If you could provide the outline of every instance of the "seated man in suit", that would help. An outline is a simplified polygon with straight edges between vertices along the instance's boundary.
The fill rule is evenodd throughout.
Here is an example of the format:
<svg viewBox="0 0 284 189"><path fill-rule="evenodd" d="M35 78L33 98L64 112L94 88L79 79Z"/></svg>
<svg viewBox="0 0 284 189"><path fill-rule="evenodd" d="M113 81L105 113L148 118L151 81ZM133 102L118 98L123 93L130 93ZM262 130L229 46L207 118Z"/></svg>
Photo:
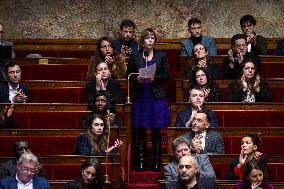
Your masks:
<svg viewBox="0 0 284 189"><path fill-rule="evenodd" d="M199 173L199 169L198 164L196 160L193 156L184 156L179 160L178 169L178 180L174 181L170 181L170 182L166 184L166 189L181 189L188 188L195 189L193 188L204 189L213 189L217 188L216 184L215 179L209 178L200 178Z"/></svg>
<svg viewBox="0 0 284 189"><path fill-rule="evenodd" d="M2 163L0 166L0 178L3 178L14 175L16 174L17 166L17 162L23 153L28 152L30 152L30 149L27 141L18 141L13 144L13 150L15 157L15 158ZM43 171L42 171L41 167L38 167L37 170L37 175L43 177L44 175Z"/></svg>
<svg viewBox="0 0 284 189"><path fill-rule="evenodd" d="M136 53L138 49L138 45L136 41L135 40L135 30L136 26L134 22L128 19L126 19L121 22L120 27L121 32L120 33L120 39L114 41L115 48L118 52L125 56L130 57L131 55Z"/></svg>
<svg viewBox="0 0 284 189"><path fill-rule="evenodd" d="M189 95L190 108L182 111L178 113L176 118L175 127L191 127L193 118L196 112L201 109L204 109L205 94L202 88L198 86L196 86L190 90ZM210 124L212 128L214 128L218 127L218 123L217 114L211 110L208 110L207 108L210 119Z"/></svg>
<svg viewBox="0 0 284 189"><path fill-rule="evenodd" d="M188 140L192 142L191 148L193 153L194 152L200 154L224 154L225 152L224 142L223 138L219 132L213 131L209 129L210 125L210 118L208 115L208 111L206 110L199 110L194 116L192 126L192 131L184 135Z"/></svg>
<svg viewBox="0 0 284 189"><path fill-rule="evenodd" d="M258 56L255 52L248 52L247 43L247 36L244 34L235 34L231 39L231 48L228 52L228 56L223 59L224 71L224 79L238 79L242 74L242 63L243 61L248 59L253 60L258 71L259 71L261 62L259 57Z"/></svg>
<svg viewBox="0 0 284 189"><path fill-rule="evenodd" d="M260 35L256 35L255 29L256 25L256 19L251 15L245 15L241 17L240 22L241 29L243 32L247 37L247 44L248 52L252 52L258 55L263 55L267 54L267 39L264 37Z"/></svg>
<svg viewBox="0 0 284 189"><path fill-rule="evenodd" d="M195 158L198 164L199 170L200 175L198 176L201 178L209 178L216 179L216 176L212 166L207 155L208 154L191 154L190 148L191 144L189 140L187 138L183 137L178 137L173 141L172 146L174 154L176 158L175 161L172 162L165 166L164 167L164 176L166 181L177 180L178 178L178 162L184 155L192 156Z"/></svg>
<svg viewBox="0 0 284 189"><path fill-rule="evenodd" d="M2 179L0 181L0 188L3 189L12 189L23 188L44 189L49 189L51 188L48 181L45 179L34 175L37 173L37 168L39 164L37 157L30 152L24 152L19 159L17 163L17 170L16 174Z"/></svg>
<svg viewBox="0 0 284 189"><path fill-rule="evenodd" d="M207 36L203 36L202 33L201 21L197 18L191 18L188 22L188 30L191 35L191 37L182 41L181 46L181 56L192 56L193 48L197 43L201 43L206 47L208 51L208 55L211 56L217 55L217 50L216 46L215 41L212 37Z"/></svg>
<svg viewBox="0 0 284 189"><path fill-rule="evenodd" d="M25 85L21 84L20 85L21 77L21 70L19 66L17 65L12 61L11 61L6 65L5 70L5 71L8 77L8 82L0 84L0 102L3 103L24 103L29 101L29 91L27 87Z"/></svg>

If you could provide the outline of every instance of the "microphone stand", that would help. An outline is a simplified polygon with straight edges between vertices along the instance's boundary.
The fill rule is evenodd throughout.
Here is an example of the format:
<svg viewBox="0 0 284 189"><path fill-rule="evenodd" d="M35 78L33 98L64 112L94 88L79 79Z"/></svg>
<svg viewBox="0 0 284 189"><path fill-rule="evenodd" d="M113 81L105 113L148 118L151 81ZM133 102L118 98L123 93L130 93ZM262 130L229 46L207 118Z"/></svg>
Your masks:
<svg viewBox="0 0 284 189"><path fill-rule="evenodd" d="M111 184L111 183L108 173L108 154L106 153L105 159L106 157L106 161L105 166L106 164L105 171L105 176L104 174L105 178L105 182L103 183L107 184ZM109 149L109 145L110 131L110 118L109 120L110 111L111 110L107 109L107 125L108 129L107 142L107 147L105 148Z"/></svg>
<svg viewBox="0 0 284 189"><path fill-rule="evenodd" d="M131 104L130 95L130 77L133 75L139 75L139 73L130 73L127 78L127 83L128 89L127 87L128 90L125 104Z"/></svg>

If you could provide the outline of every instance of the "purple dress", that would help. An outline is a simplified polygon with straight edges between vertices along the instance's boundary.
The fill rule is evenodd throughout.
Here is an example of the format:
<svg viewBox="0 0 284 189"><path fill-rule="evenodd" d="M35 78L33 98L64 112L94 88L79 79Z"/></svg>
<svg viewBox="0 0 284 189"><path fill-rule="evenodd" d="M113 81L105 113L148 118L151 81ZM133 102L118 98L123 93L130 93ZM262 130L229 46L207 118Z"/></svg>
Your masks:
<svg viewBox="0 0 284 189"><path fill-rule="evenodd" d="M161 99L156 99L151 89L151 83L145 81L143 84L143 90L142 94L135 99L133 103L132 109L133 113L132 112L133 127L138 128L162 128L166 127L170 125L170 110L167 101L166 97L165 97ZM140 68L144 68L145 66L145 60L142 58L141 62L139 66ZM148 62L148 66L155 64L154 59L154 57L152 60Z"/></svg>

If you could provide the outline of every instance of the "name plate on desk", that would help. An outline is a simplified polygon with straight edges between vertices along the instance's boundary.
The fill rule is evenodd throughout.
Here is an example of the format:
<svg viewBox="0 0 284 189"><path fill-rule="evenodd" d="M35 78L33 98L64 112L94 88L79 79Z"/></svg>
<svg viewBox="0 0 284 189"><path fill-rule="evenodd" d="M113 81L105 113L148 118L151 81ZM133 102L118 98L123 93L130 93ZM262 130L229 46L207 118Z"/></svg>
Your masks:
<svg viewBox="0 0 284 189"><path fill-rule="evenodd" d="M42 58L38 60L38 63L41 64L48 64L48 59Z"/></svg>

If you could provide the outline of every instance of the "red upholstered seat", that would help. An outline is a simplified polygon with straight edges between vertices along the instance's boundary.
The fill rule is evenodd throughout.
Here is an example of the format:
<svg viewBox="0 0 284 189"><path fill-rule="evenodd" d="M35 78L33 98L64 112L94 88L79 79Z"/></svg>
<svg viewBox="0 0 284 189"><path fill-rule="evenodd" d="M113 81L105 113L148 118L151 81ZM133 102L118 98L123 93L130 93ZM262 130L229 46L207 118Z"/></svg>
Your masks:
<svg viewBox="0 0 284 189"><path fill-rule="evenodd" d="M19 128L23 128L27 129L36 128L42 129L45 128L49 129L60 128L66 128L64 129L71 128L73 129L78 128L82 128L82 120L83 116L88 112L67 112L61 111L63 112L17 112L16 110L15 115L15 122L17 127Z"/></svg>
<svg viewBox="0 0 284 189"><path fill-rule="evenodd" d="M70 155L74 154L74 148L77 136L6 136L8 137L1 136L0 139L1 148L6 150L0 150L0 155L1 157L5 156L9 156L9 157L13 156L12 146L14 142L21 140L27 140L32 150L32 152L38 156L57 155Z"/></svg>
<svg viewBox="0 0 284 189"><path fill-rule="evenodd" d="M22 75L25 80L85 80L86 72L87 74L88 64L30 64L26 65L21 65Z"/></svg>
<svg viewBox="0 0 284 189"><path fill-rule="evenodd" d="M284 111L280 111L274 110L276 111L256 110L215 110L218 116L218 119L219 127L241 127L245 128L254 127L284 127ZM242 118L240 119L237 118Z"/></svg>
<svg viewBox="0 0 284 189"><path fill-rule="evenodd" d="M87 103L85 91L85 87L62 87L60 88L32 88L30 89L31 97L31 101L34 103Z"/></svg>

